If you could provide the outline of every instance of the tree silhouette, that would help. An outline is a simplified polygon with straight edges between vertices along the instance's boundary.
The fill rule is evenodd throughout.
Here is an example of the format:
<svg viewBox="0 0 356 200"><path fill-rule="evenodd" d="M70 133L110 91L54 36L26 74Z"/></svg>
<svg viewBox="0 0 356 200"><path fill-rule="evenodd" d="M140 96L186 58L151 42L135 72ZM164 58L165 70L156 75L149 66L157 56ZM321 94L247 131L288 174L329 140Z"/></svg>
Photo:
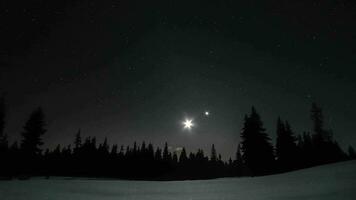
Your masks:
<svg viewBox="0 0 356 200"><path fill-rule="evenodd" d="M211 150L211 154L210 159L212 162L216 162L217 160L217 155L216 150L214 145L213 143Z"/></svg>
<svg viewBox="0 0 356 200"><path fill-rule="evenodd" d="M7 136L4 131L5 127L5 117L6 113L5 108L5 101L3 96L1 96L0 99L0 177L3 176L9 176L5 174L10 170L10 167L11 157L8 147L8 140Z"/></svg>
<svg viewBox="0 0 356 200"><path fill-rule="evenodd" d="M356 154L355 149L351 146L349 146L348 149L348 154L350 159L356 159Z"/></svg>
<svg viewBox="0 0 356 200"><path fill-rule="evenodd" d="M8 146L8 143L7 136L4 131L5 127L5 117L6 113L5 108L5 100L3 96L1 96L0 99L0 156L4 154L7 150Z"/></svg>
<svg viewBox="0 0 356 200"><path fill-rule="evenodd" d="M283 123L280 118L278 118L277 123L277 129L276 150L276 155L278 163L280 169L278 170L286 171L294 169L298 167L298 148L296 142L297 140L292 131L290 126L288 122Z"/></svg>
<svg viewBox="0 0 356 200"><path fill-rule="evenodd" d="M163 152L163 160L166 162L170 162L172 158L171 159L171 155L168 149L168 145L166 141Z"/></svg>
<svg viewBox="0 0 356 200"><path fill-rule="evenodd" d="M161 161L162 159L162 151L158 146L155 153L155 157L154 155L156 161Z"/></svg>
<svg viewBox="0 0 356 200"><path fill-rule="evenodd" d="M241 144L238 144L238 146L236 154L236 161L237 165L241 165L243 163L243 159L241 153Z"/></svg>
<svg viewBox="0 0 356 200"><path fill-rule="evenodd" d="M228 162L224 162L221 155L217 152L214 143L211 147L210 157L205 155L203 150L199 149L195 152L189 152L189 156L183 146L180 155L176 152L171 153L166 141L163 148L157 147L155 152L153 144L143 141L140 146L135 141L132 147L120 145L119 153L117 144L109 145L106 136L103 142L97 142L96 137L87 137L82 139L80 128L75 135L73 144L58 145L54 150L47 149L44 154L41 153L42 137L46 131L43 110L39 108L32 112L24 127L22 134L21 148L18 147L16 142L5 151L0 151L1 155L0 176L10 178L14 176L26 177L32 175L63 176L107 177L128 179L159 180L205 179L230 176L242 176L251 175L256 176L292 170L332 162L356 158L355 151L350 145L348 154L344 153L336 142L332 138L332 131L325 131L321 109L315 103L312 107L313 134L306 132L296 138L288 122L277 119L276 160L273 147L265 130L260 116L253 106L250 114L245 116L241 137L241 141L238 145L235 161L229 159ZM3 134L4 126L4 106L3 99L0 108L1 133Z"/></svg>
<svg viewBox="0 0 356 200"><path fill-rule="evenodd" d="M345 154L339 146L337 142L333 140L332 131L330 130L325 130L324 125L324 119L323 115L322 110L316 103L313 103L311 110L311 117L313 124L313 129L314 133L312 136L312 145L313 147L311 152L313 163L315 165L333 162L339 161L345 158Z"/></svg>
<svg viewBox="0 0 356 200"><path fill-rule="evenodd" d="M81 133L81 129L80 128L75 136L74 147L74 152L76 153L78 152L82 145Z"/></svg>
<svg viewBox="0 0 356 200"><path fill-rule="evenodd" d="M243 158L244 162L254 175L262 175L272 173L274 162L274 156L273 147L270 142L270 138L266 133L259 115L253 106L251 112L250 116L245 116L244 126L241 133L242 144L241 149L243 154Z"/></svg>
<svg viewBox="0 0 356 200"><path fill-rule="evenodd" d="M187 159L187 154L185 149L183 146L181 153L180 152L179 162L185 164L186 163L188 158Z"/></svg>
<svg viewBox="0 0 356 200"><path fill-rule="evenodd" d="M40 107L31 113L30 117L23 128L25 129L22 133L23 139L22 138L21 148L26 154L31 155L37 155L41 153L41 151L40 146L43 145L42 138L46 131L45 127L44 114L41 108Z"/></svg>
<svg viewBox="0 0 356 200"><path fill-rule="evenodd" d="M116 144L114 144L111 149L110 154L112 156L116 156L118 153L118 145Z"/></svg>

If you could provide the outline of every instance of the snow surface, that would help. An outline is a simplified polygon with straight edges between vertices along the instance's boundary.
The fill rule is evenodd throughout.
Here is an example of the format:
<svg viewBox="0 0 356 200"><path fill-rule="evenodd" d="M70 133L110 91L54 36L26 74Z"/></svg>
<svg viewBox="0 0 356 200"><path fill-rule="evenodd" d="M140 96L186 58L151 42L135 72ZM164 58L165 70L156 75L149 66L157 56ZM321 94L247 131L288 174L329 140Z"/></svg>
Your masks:
<svg viewBox="0 0 356 200"><path fill-rule="evenodd" d="M229 200L296 200L300 199L305 200L341 200L356 199L356 160L346 162L322 166L288 173L263 177L249 178L227 178L211 180L191 181L172 181L168 182L150 181L95 180L79 179L70 179L58 178L46 180L47 179L37 178L23 181L19 180L5 181L0 181L0 200Z"/></svg>

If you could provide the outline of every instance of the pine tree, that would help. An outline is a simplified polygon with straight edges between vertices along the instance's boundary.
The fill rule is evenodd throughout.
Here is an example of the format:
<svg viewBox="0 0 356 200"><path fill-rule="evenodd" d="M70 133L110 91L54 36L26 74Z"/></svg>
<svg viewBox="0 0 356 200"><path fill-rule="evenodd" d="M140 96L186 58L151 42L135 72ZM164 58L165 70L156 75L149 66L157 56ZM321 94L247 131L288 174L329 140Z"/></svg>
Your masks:
<svg viewBox="0 0 356 200"><path fill-rule="evenodd" d="M297 166L298 161L297 159L298 155L298 151L295 137L288 122L283 123L280 118L278 118L277 125L277 132L276 153L277 159L279 166L280 170L285 171L291 170L296 168Z"/></svg>
<svg viewBox="0 0 356 200"><path fill-rule="evenodd" d="M236 163L237 165L241 165L243 162L242 156L241 153L241 144L238 144L238 146L236 154Z"/></svg>
<svg viewBox="0 0 356 200"><path fill-rule="evenodd" d="M174 165L178 163L178 156L176 152L174 152L172 158L172 162Z"/></svg>
<svg viewBox="0 0 356 200"><path fill-rule="evenodd" d="M112 156L116 156L117 154L118 149L118 145L116 144L114 144L111 149L110 154Z"/></svg>
<svg viewBox="0 0 356 200"><path fill-rule="evenodd" d="M245 116L244 126L241 133L242 144L241 148L243 155L243 160L246 165L254 175L261 175L265 174L272 173L274 165L274 156L273 147L270 142L270 138L266 133L259 115L256 111L254 107L252 107L251 113L249 116Z"/></svg>
<svg viewBox="0 0 356 200"><path fill-rule="evenodd" d="M345 154L339 146L337 142L333 140L332 131L330 130L325 130L324 125L324 121L323 117L322 110L316 103L312 103L311 118L313 122L313 127L314 133L312 136L312 142L313 148L311 153L313 157L313 165L317 165L327 163L339 161L344 159Z"/></svg>
<svg viewBox="0 0 356 200"><path fill-rule="evenodd" d="M106 136L102 145L101 152L106 155L109 154L109 146L107 140Z"/></svg>
<svg viewBox="0 0 356 200"><path fill-rule="evenodd" d="M169 161L167 162L171 161L171 155L168 149L168 145L166 141L163 152L163 160L165 161Z"/></svg>
<svg viewBox="0 0 356 200"><path fill-rule="evenodd" d="M183 164L186 163L187 159L188 159L187 156L185 148L183 146L183 148L180 154L179 161L179 162Z"/></svg>
<svg viewBox="0 0 356 200"><path fill-rule="evenodd" d="M348 153L349 159L356 159L356 153L354 148L350 145L348 148Z"/></svg>
<svg viewBox="0 0 356 200"><path fill-rule="evenodd" d="M6 116L5 109L5 102L4 97L0 97L0 177L3 176L9 176L9 174L8 174L11 169L11 159L12 159L10 154L8 144L8 140L7 136L4 132L5 126L5 114Z"/></svg>
<svg viewBox="0 0 356 200"><path fill-rule="evenodd" d="M118 155L121 159L124 155L124 147L122 144L120 147L120 151L119 151Z"/></svg>
<svg viewBox="0 0 356 200"><path fill-rule="evenodd" d="M212 162L216 162L217 160L217 155L216 150L214 145L213 143L211 150L211 155L210 159Z"/></svg>
<svg viewBox="0 0 356 200"><path fill-rule="evenodd" d="M147 149L147 154L152 161L154 158L154 148L152 144L150 142Z"/></svg>
<svg viewBox="0 0 356 200"><path fill-rule="evenodd" d="M0 137L3 136L4 132L5 124L5 102L4 97L0 97Z"/></svg>
<svg viewBox="0 0 356 200"><path fill-rule="evenodd" d="M146 152L146 144L143 140L141 147L141 153L145 154Z"/></svg>
<svg viewBox="0 0 356 200"><path fill-rule="evenodd" d="M323 135L324 131L323 127L324 123L322 111L320 107L315 103L312 103L311 114L311 118L313 122L313 130L315 134L319 134L321 138L322 137L325 135Z"/></svg>
<svg viewBox="0 0 356 200"><path fill-rule="evenodd" d="M137 144L135 140L133 148L133 155L136 156L138 151Z"/></svg>
<svg viewBox="0 0 356 200"><path fill-rule="evenodd" d="M157 147L154 158L155 158L156 161L161 161L162 159L162 153L160 148L158 147Z"/></svg>
<svg viewBox="0 0 356 200"><path fill-rule="evenodd" d="M22 132L23 140L22 138L21 148L26 154L34 156L35 155L39 155L41 152L40 146L43 145L42 138L46 131L45 127L44 114L41 108L40 107L33 111L29 119L26 123L24 127L24 131Z"/></svg>
<svg viewBox="0 0 356 200"><path fill-rule="evenodd" d="M4 97L0 97L0 155L3 154L7 151L8 147L8 141L7 136L4 132L5 126L5 118L6 114L5 107L5 102Z"/></svg>
<svg viewBox="0 0 356 200"><path fill-rule="evenodd" d="M82 144L81 133L81 129L79 129L75 137L74 146L75 144L74 149L74 153L77 153L80 148L81 148Z"/></svg>

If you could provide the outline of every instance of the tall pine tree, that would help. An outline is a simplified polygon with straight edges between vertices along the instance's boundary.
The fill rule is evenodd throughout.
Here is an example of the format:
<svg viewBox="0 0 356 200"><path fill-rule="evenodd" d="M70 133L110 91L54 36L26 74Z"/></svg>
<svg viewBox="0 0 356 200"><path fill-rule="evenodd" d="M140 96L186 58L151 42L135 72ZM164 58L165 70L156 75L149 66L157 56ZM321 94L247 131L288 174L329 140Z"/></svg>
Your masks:
<svg viewBox="0 0 356 200"><path fill-rule="evenodd" d="M345 159L346 155L342 150L336 141L333 140L332 131L330 130L325 130L324 125L324 119L323 115L322 110L316 103L312 103L311 117L313 124L313 129L314 133L312 136L312 144L313 146L311 154L313 158L313 165L328 163L339 161Z"/></svg>
<svg viewBox="0 0 356 200"><path fill-rule="evenodd" d="M284 171L295 169L298 167L298 148L296 142L297 139L294 135L288 122L283 123L280 118L278 118L277 125L277 132L276 151L276 155L279 167L279 170Z"/></svg>
<svg viewBox="0 0 356 200"><path fill-rule="evenodd" d="M40 107L31 113L30 117L23 128L24 128L24 132L23 130L22 135L23 138L21 142L21 148L26 154L31 155L39 155L41 152L40 146L43 145L42 137L45 133L46 131L45 127L44 114L41 108Z"/></svg>
<svg viewBox="0 0 356 200"><path fill-rule="evenodd" d="M211 150L211 154L210 159L212 162L216 162L217 160L217 155L215 147L215 146L213 143Z"/></svg>
<svg viewBox="0 0 356 200"><path fill-rule="evenodd" d="M274 154L273 147L269 140L271 140L265 131L260 116L257 112L253 106L251 112L250 116L245 116L244 126L242 130L241 135L242 143L241 150L243 154L243 159L244 163L249 169L253 175L261 175L268 174L273 172L274 162Z"/></svg>
<svg viewBox="0 0 356 200"><path fill-rule="evenodd" d="M5 153L8 148L8 143L7 136L4 131L5 127L5 118L6 114L5 107L5 100L3 96L1 96L0 99L0 154L1 154Z"/></svg>

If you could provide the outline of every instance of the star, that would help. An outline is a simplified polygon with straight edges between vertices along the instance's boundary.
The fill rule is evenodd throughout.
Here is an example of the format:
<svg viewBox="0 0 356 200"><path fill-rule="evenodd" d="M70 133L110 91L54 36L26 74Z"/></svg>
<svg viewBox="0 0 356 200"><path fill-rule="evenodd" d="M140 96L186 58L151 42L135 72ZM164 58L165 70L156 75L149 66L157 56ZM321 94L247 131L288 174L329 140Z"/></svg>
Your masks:
<svg viewBox="0 0 356 200"><path fill-rule="evenodd" d="M184 128L185 129L186 129L190 130L194 125L192 121L194 120L190 119L187 119L183 122Z"/></svg>
<svg viewBox="0 0 356 200"><path fill-rule="evenodd" d="M209 116L210 114L210 112L209 111L205 111L204 114L205 116Z"/></svg>

